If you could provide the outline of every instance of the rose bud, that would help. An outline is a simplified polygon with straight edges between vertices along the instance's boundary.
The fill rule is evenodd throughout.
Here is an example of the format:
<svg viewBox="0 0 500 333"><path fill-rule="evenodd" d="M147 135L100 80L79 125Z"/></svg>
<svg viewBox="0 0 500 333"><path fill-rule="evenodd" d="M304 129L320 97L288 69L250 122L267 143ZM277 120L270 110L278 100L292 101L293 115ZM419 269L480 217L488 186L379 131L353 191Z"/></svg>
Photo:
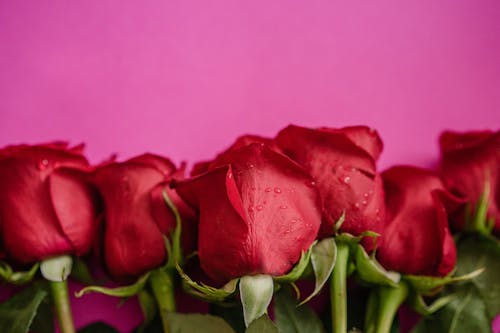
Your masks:
<svg viewBox="0 0 500 333"><path fill-rule="evenodd" d="M224 283L234 278L256 274L265 274L277 276L287 273L299 259L302 252L307 250L315 240L320 226L320 213L317 192L306 172L287 157L274 151L261 144L251 144L230 151L216 161L211 170L192 179L177 183L175 187L181 197L198 210L199 216L198 254L201 267L215 283Z"/></svg>
<svg viewBox="0 0 500 333"><path fill-rule="evenodd" d="M33 263L49 257L67 254L80 256L88 252L92 244L96 230L95 215L96 215L95 192L87 180L88 162L82 153L83 145L71 148L64 143L50 143L52 144L10 146L0 150L0 218L2 243L7 256L21 263Z"/></svg>
<svg viewBox="0 0 500 333"><path fill-rule="evenodd" d="M465 226L466 212L466 205L469 205L470 212L477 213L477 205L483 193L487 193L487 218L493 219L495 233L500 235L500 131L493 132L489 131L459 133L447 131L440 136L440 145L442 158L441 163L441 176L447 188L455 195L463 198L465 202L452 218L453 227L459 230L463 230Z"/></svg>
<svg viewBox="0 0 500 333"><path fill-rule="evenodd" d="M396 166L382 173L386 199L386 226L377 251L377 256L381 264L387 269L413 275L444 276L451 272L455 265L456 259L456 248L448 227L448 219L443 197L449 198L439 177L430 171L414 167L404 166Z"/></svg>
<svg viewBox="0 0 500 333"><path fill-rule="evenodd" d="M381 232L383 226L384 208L384 198L382 182L380 176L376 171L375 164L382 150L382 141L376 132L365 126L348 127L340 129L331 129L327 128L311 129L290 125L278 133L276 140L278 146L282 148L285 154L305 168L312 176L319 190L322 202L323 220L320 232L320 237L327 237L333 235L335 224L345 212L345 220L341 227L341 231L357 235L366 231ZM370 248L375 244L365 244Z"/></svg>
<svg viewBox="0 0 500 333"><path fill-rule="evenodd" d="M163 237L170 234L175 228L176 224L174 215L164 200L163 191L165 190L183 218L183 237L182 241L185 254L194 250L196 239L196 229L189 223L194 223L194 213L177 195L173 190L169 189L169 181L180 173L170 161L162 157L150 154L145 154L120 163L108 163L98 168L95 172L94 180L104 200L104 258L108 270L114 278L122 280L136 277L163 264L166 258L166 251Z"/></svg>

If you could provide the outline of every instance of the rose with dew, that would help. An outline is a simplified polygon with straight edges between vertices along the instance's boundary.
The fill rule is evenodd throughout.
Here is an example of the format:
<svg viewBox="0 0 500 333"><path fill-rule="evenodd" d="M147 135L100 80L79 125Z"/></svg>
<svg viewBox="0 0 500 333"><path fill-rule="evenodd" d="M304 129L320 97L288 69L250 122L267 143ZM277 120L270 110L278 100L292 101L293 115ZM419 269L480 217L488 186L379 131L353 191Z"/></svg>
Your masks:
<svg viewBox="0 0 500 333"><path fill-rule="evenodd" d="M120 163L116 162L109 163L99 167L95 170L94 179L104 202L104 258L108 270L115 279L128 279L136 277L163 264L166 258L166 253L164 237L172 232L176 225L175 217L165 201L163 195L163 191L167 191L167 195L177 208L182 217L183 225L182 241L185 254L188 254L194 250L196 237L196 229L194 225L194 213L169 187L169 183L174 176L181 176L183 170L176 170L175 166L168 159L152 154L144 154Z"/></svg>
<svg viewBox="0 0 500 333"><path fill-rule="evenodd" d="M486 218L493 222L495 234L500 235L500 131L480 131L460 133L448 131L443 133L440 138L441 158L441 176L447 188L455 195L462 198L465 202L452 218L452 226L458 230L466 228L465 221L472 216L465 216L477 213L477 206L482 196L486 193L487 209ZM469 214L465 213L469 207Z"/></svg>
<svg viewBox="0 0 500 333"><path fill-rule="evenodd" d="M0 212L1 234L5 255L17 262L26 264L36 262L51 257L67 254L81 256L90 250L96 231L96 214L95 191L88 181L89 164L82 153L84 146L68 147L67 143L58 142L46 144L9 146L0 150Z"/></svg>
<svg viewBox="0 0 500 333"><path fill-rule="evenodd" d="M357 236L366 231L381 232L383 227L384 209L384 198L382 182L380 176L376 170L376 162L382 150L382 142L376 131L364 126L357 126L338 129L324 128L312 129L291 125L279 132L276 138L276 142L283 152L307 170L313 178L321 196L323 216L323 222L320 232L320 237L327 237L333 235L335 224L344 213L345 219L340 230ZM365 243L370 249L374 246L373 242Z"/></svg>
<svg viewBox="0 0 500 333"><path fill-rule="evenodd" d="M448 226L448 217L445 205L445 198L451 198L447 193L443 184L437 175L428 170L407 166L396 166L382 173L386 198L386 225L377 252L377 258L386 269L413 275L444 276L451 272L456 262L456 248Z"/></svg>
<svg viewBox="0 0 500 333"><path fill-rule="evenodd" d="M321 216L316 188L312 186L310 177L303 169L285 156L270 149L265 144L253 143L227 152L217 158L206 172L188 180L177 183L175 187L179 194L199 212L198 254L201 267L212 280L222 284L234 278L250 275L263 274L278 276L287 273L299 260L303 251L307 251L317 237Z"/></svg>

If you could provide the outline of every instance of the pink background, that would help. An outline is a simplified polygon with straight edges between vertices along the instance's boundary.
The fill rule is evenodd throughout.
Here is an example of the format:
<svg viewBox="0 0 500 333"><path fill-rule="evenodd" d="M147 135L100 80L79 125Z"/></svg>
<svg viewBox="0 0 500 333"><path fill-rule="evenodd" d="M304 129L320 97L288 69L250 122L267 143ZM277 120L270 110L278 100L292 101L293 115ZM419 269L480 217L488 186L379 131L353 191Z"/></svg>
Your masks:
<svg viewBox="0 0 500 333"><path fill-rule="evenodd" d="M132 1L104 0L72 1L0 1L0 146L22 142L32 143L57 139L88 143L87 151L92 161L98 161L115 152L124 158L147 151L164 154L176 161L187 160L191 162L211 157L242 133L272 135L289 123L311 126L342 126L352 124L366 124L378 129L386 144L380 167L398 163L429 165L437 158L436 138L444 128L462 130L500 127L500 2L496 0L429 0L407 1L389 0L231 1ZM100 317L106 303L118 302L99 296L100 307L92 297L76 301L77 323L83 324ZM137 304L130 302L109 315L123 332L140 320Z"/></svg>

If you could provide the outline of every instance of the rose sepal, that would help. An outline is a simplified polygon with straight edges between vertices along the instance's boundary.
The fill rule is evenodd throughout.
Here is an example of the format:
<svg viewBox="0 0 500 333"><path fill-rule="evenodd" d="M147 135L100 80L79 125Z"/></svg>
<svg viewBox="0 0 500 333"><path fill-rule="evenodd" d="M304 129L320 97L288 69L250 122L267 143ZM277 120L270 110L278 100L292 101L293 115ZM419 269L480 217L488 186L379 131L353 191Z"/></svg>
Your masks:
<svg viewBox="0 0 500 333"><path fill-rule="evenodd" d="M431 304L427 304L422 294L419 294L413 291L411 291L409 295L407 300L407 304L414 310L421 315L426 316L432 314L440 309L456 298L459 294L451 294L440 297L434 300Z"/></svg>
<svg viewBox="0 0 500 333"><path fill-rule="evenodd" d="M427 276L419 275L403 275L403 279L418 293L431 296L438 290L446 285L467 281L472 279L476 277L482 273L486 268L480 268L461 276L453 276L454 272L444 277Z"/></svg>
<svg viewBox="0 0 500 333"><path fill-rule="evenodd" d="M220 288L216 288L208 285L204 283L199 283L192 280L182 269L179 265L176 265L176 268L182 280L183 290L187 293L193 296L206 301L211 302L224 302L226 299L235 294L239 279L235 279L231 280L222 287Z"/></svg>
<svg viewBox="0 0 500 333"><path fill-rule="evenodd" d="M370 256L366 251L360 244L356 244L354 251L354 260L356 267L356 273L358 277L362 282L367 283L373 285L382 285L395 287L401 279L401 275L396 272L387 270L378 262L374 256Z"/></svg>
<svg viewBox="0 0 500 333"><path fill-rule="evenodd" d="M31 282L38 271L40 263L35 263L29 270L25 271L14 271L10 265L4 261L0 261L0 278L1 278L8 283L16 285L22 285Z"/></svg>
<svg viewBox="0 0 500 333"><path fill-rule="evenodd" d="M239 283L239 288L241 303L242 303L245 326L247 327L255 320L267 313L267 309L272 299L274 291L274 284L272 276L264 274L259 274L257 275L249 275L241 277Z"/></svg>
<svg viewBox="0 0 500 333"><path fill-rule="evenodd" d="M494 217L488 217L488 209L489 203L488 199L490 196L491 189L491 185L489 180L487 180L484 185L484 189L475 206L476 208L474 214L472 211L471 203L466 204L465 211L465 224L464 229L468 232L476 232L485 235L491 235L495 225L495 221Z"/></svg>

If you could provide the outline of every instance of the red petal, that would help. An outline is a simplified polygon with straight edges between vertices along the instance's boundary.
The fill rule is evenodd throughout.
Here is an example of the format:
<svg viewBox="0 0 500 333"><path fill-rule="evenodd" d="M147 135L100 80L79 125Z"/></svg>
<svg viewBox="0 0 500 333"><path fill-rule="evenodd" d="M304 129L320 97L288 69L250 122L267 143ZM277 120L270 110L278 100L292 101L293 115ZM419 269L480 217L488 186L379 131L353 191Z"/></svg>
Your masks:
<svg viewBox="0 0 500 333"><path fill-rule="evenodd" d="M127 163L111 164L97 170L95 178L98 187L103 197L105 205L105 258L108 268L112 275L118 278L135 277L152 268L159 266L165 260L165 251L163 237L152 215L151 191L166 178L155 168L136 163Z"/></svg>
<svg viewBox="0 0 500 333"><path fill-rule="evenodd" d="M71 242L74 250L77 255L82 255L89 251L96 231L96 207L94 199L95 195L90 186L84 179L85 175L78 171L61 168L54 171L49 177L49 185L52 203L62 229L64 233Z"/></svg>
<svg viewBox="0 0 500 333"><path fill-rule="evenodd" d="M9 158L0 161L0 218L2 225L2 236L6 252L15 260L25 263L29 263L41 260L49 256L67 253L72 253L72 245L62 231L53 209L48 184L38 168L37 162L19 158Z"/></svg>

